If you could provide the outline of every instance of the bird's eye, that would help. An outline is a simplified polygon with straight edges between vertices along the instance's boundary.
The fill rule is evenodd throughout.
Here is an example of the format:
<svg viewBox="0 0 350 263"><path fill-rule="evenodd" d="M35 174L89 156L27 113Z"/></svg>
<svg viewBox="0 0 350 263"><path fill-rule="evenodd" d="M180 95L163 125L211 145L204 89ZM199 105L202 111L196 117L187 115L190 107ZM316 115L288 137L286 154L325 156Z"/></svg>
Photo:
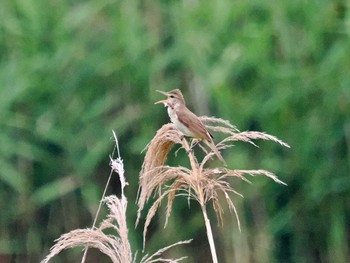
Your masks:
<svg viewBox="0 0 350 263"><path fill-rule="evenodd" d="M173 98L174 98L174 95L171 95L168 97Z"/></svg>

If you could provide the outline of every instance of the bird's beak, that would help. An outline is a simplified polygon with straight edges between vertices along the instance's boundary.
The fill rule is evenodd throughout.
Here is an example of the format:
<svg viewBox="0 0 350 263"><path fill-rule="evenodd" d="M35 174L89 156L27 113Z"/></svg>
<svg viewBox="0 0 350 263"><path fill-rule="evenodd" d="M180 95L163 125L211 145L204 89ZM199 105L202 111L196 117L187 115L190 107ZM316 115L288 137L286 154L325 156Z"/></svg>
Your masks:
<svg viewBox="0 0 350 263"><path fill-rule="evenodd" d="M166 105L167 107L168 100L161 100L156 102L153 104L158 104L163 103L165 107ZM168 93L163 91L157 90L156 91L166 96L168 96Z"/></svg>
<svg viewBox="0 0 350 263"><path fill-rule="evenodd" d="M155 90L158 92L166 96L168 96L168 92L161 91L159 90Z"/></svg>
<svg viewBox="0 0 350 263"><path fill-rule="evenodd" d="M167 107L167 102L169 101L166 100L161 100L156 102L153 104L158 104L163 103L165 107L166 105Z"/></svg>

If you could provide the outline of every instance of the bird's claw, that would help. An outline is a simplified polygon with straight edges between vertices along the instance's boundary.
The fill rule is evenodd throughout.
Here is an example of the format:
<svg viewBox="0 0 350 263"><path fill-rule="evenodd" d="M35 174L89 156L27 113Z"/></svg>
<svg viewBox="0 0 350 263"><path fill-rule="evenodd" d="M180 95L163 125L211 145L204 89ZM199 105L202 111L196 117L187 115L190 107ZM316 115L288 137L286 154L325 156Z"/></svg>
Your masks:
<svg viewBox="0 0 350 263"><path fill-rule="evenodd" d="M187 154L191 154L192 153L193 155L194 151L192 147L187 151L186 152Z"/></svg>

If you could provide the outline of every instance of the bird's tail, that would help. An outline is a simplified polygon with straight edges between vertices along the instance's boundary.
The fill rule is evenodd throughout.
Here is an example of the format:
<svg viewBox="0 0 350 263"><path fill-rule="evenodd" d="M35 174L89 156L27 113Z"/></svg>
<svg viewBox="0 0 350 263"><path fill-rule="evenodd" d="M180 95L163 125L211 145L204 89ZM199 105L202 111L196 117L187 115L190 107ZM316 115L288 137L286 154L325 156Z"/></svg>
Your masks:
<svg viewBox="0 0 350 263"><path fill-rule="evenodd" d="M209 140L204 140L204 141L216 155L220 161L222 161L225 166L227 166L227 163L226 162L217 148L214 142L212 141L214 140L208 141Z"/></svg>

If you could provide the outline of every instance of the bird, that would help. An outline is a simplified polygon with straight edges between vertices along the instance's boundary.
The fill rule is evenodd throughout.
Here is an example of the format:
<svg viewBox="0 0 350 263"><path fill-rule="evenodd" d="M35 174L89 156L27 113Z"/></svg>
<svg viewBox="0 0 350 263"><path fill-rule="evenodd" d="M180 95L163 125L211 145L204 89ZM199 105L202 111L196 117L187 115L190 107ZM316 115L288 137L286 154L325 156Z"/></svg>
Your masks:
<svg viewBox="0 0 350 263"><path fill-rule="evenodd" d="M224 159L217 148L213 140L213 136L209 133L207 129L200 119L191 111L186 107L186 103L181 91L179 89L175 89L167 92L158 90L156 91L168 97L166 99L155 102L155 104L163 103L166 108L171 121L174 125L184 136L197 139L206 143L224 165L227 166L227 165Z"/></svg>

